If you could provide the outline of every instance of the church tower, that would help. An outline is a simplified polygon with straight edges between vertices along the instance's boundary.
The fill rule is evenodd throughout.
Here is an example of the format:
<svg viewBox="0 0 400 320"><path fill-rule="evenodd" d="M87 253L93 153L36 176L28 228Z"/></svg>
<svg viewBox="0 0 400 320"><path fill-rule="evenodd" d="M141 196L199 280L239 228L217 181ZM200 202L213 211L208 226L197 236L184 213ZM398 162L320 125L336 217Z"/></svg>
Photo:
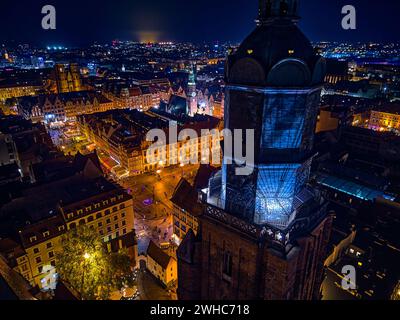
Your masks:
<svg viewBox="0 0 400 320"><path fill-rule="evenodd" d="M188 106L189 114L190 116L194 116L197 113L198 109L198 100L196 84L196 67L194 64L189 74L189 77L187 91Z"/></svg>
<svg viewBox="0 0 400 320"><path fill-rule="evenodd" d="M320 298L320 287L323 277L323 263L330 234L332 216L327 214L325 201L321 193L308 183L313 155L314 134L321 91L325 74L325 60L316 55L309 41L298 27L298 0L260 0L257 27L227 59L225 74L226 87L225 98L225 128L230 129L254 129L255 160L253 172L247 176L236 175L236 170L241 164L224 164L222 170L209 181L209 188L199 195L204 206L200 231L196 238L192 235L184 239L178 251L179 298L184 299L238 300L255 299L290 299L311 300ZM201 284L201 288L194 292L183 280L194 276ZM242 144L250 143L243 139Z"/></svg>

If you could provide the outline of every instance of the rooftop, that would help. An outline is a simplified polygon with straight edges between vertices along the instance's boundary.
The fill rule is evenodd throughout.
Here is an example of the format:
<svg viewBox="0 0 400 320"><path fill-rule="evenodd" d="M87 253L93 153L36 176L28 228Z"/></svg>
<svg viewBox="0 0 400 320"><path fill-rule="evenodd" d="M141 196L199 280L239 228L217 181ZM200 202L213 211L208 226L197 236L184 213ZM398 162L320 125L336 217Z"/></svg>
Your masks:
<svg viewBox="0 0 400 320"><path fill-rule="evenodd" d="M147 256L151 257L154 261L164 269L166 269L173 258L171 257L157 246L153 241L150 241L147 251Z"/></svg>

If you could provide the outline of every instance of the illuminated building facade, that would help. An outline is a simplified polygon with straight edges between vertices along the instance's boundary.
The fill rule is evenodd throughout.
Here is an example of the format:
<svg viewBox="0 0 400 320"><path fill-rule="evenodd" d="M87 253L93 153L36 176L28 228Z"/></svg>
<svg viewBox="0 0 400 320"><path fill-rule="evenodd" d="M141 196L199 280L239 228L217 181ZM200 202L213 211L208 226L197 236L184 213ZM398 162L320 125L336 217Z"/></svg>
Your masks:
<svg viewBox="0 0 400 320"><path fill-rule="evenodd" d="M255 162L253 173L247 176L236 175L237 164L224 164L223 169L210 180L208 189L200 194L204 207L203 215L199 216L201 233L196 236L192 233L187 235L178 250L179 290L178 294L181 299L241 300L246 299L288 300L292 299L309 300L320 298L320 287L323 277L323 267L332 219L326 212L326 204L319 191L308 185L313 154L313 142L321 90L325 75L325 60L316 56L310 43L297 26L298 0L272 1L260 0L259 15L256 28L239 47L236 52L229 54L226 67L225 126L229 129L254 129ZM193 276L200 285L193 287L187 286ZM243 139L243 146L251 142Z"/></svg>
<svg viewBox="0 0 400 320"><path fill-rule="evenodd" d="M170 256L160 248L151 240L146 253L146 267L156 279L163 283L165 287L173 286L177 279L177 264L176 259Z"/></svg>
<svg viewBox="0 0 400 320"><path fill-rule="evenodd" d="M0 101L6 101L7 99L20 97L25 96L32 96L37 94L43 87L38 85L6 85L0 87Z"/></svg>
<svg viewBox="0 0 400 320"><path fill-rule="evenodd" d="M191 71L190 70L188 85L187 93L188 101L188 114L192 116L197 113L198 109L198 101L196 85L196 70L194 65Z"/></svg>
<svg viewBox="0 0 400 320"><path fill-rule="evenodd" d="M133 199L123 189L116 186L102 177L102 173L98 161L78 155L75 159L75 165L81 172L65 179L34 187L25 191L22 198L12 201L6 206L2 208L2 212L13 212L17 214L22 211L28 214L26 218L29 223L18 228L18 239L13 240L7 239L0 240L0 253L4 254L8 250L9 264L34 286L38 286L42 289L54 289L57 282L57 254L62 250L61 243L61 237L69 230L82 226L87 226L96 231L103 241L107 252L116 252L121 249L127 249L133 265L137 263L137 246L134 227ZM29 210L21 209L21 205Z"/></svg>
<svg viewBox="0 0 400 320"><path fill-rule="evenodd" d="M58 93L72 92L84 90L81 76L80 71L80 67L76 64L73 63L68 66L61 64L57 64L54 69L54 79L55 89L53 85L53 90Z"/></svg>
<svg viewBox="0 0 400 320"><path fill-rule="evenodd" d="M201 213L202 209L201 205L198 202L198 196L196 188L189 183L186 179L182 178L178 184L171 199L173 206L173 220L174 238L175 242L180 243L186 235L189 230L191 230L196 234L198 233L199 225L198 217Z"/></svg>
<svg viewBox="0 0 400 320"><path fill-rule="evenodd" d="M153 109L146 112L140 112L137 110L117 110L109 112L83 116L78 116L77 120L81 133L85 135L88 140L96 144L101 150L105 152L115 161L131 176L154 171L167 167L180 164L185 161L180 158L181 150L186 151L186 157L193 160L196 156L201 162L203 154L217 154L220 158L220 144L215 142L216 138L210 132L206 135L202 136L202 130L222 129L222 122L218 119L207 116L202 116L198 115L194 122L182 123L178 129L178 133L185 129L193 129L196 133L198 138L191 138L190 141L177 141L172 142L168 141L169 137L169 123L177 121L167 117L174 117L168 113L163 114L157 113ZM164 129L167 138L165 158L160 164L160 159L158 154L148 155L148 150L153 143L146 141L146 133L153 128Z"/></svg>
<svg viewBox="0 0 400 320"><path fill-rule="evenodd" d="M34 122L44 122L48 123L57 122L74 121L78 115L102 112L114 109L114 103L103 95L93 91L81 91L77 92L71 92L56 94L22 97L17 100L17 108L19 115Z"/></svg>
<svg viewBox="0 0 400 320"><path fill-rule="evenodd" d="M372 129L382 131L389 131L393 129L400 130L400 120L399 105L394 104L385 108L378 109L376 110L372 110L371 113L368 126Z"/></svg>

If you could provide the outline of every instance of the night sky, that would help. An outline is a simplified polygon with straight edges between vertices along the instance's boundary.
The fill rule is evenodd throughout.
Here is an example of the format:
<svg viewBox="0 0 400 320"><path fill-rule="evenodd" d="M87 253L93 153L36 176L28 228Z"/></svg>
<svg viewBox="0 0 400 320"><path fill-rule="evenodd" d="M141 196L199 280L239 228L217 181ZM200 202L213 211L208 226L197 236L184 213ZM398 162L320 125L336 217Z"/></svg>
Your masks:
<svg viewBox="0 0 400 320"><path fill-rule="evenodd" d="M224 41L240 42L253 28L257 10L258 0L62 0L14 0L1 3L0 24L0 41L14 41L45 45L64 45L68 46L85 45L95 41L108 42L113 39L152 41L182 41L201 42ZM301 4L302 28L311 40L382 41L399 41L400 0L300 0ZM341 7L349 3L356 7L358 18L358 30L344 31L341 27ZM41 7L46 4L53 4L57 10L57 31L46 31L41 29Z"/></svg>

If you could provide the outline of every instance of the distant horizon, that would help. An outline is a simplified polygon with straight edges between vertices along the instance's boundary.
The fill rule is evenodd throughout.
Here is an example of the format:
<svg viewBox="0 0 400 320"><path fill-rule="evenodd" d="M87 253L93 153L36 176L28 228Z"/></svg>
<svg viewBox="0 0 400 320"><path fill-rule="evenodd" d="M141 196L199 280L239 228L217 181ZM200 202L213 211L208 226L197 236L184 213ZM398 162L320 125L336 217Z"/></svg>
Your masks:
<svg viewBox="0 0 400 320"><path fill-rule="evenodd" d="M218 44L222 45L227 44L240 45L242 40L234 41L223 41L219 40L201 41L176 41L162 40L154 42L141 42L137 40L131 40L123 39L115 38L117 39L103 40L93 40L89 41L85 44L77 45L69 45L62 41L55 41L51 43L40 43L28 42L12 40L5 41L0 39L0 45L5 46L9 46L28 45L34 48L45 49L48 47L61 47L64 49L78 49L92 46L93 45L107 45L112 44L115 40L123 43L128 42L145 45L148 44L165 44L169 43L176 44L207 45L213 45ZM384 41L380 40L369 40L361 41L357 40L351 41L329 40L310 40L311 44L314 45L320 43L329 43L358 45L371 44L385 45L392 44L400 45L400 40L388 40Z"/></svg>
<svg viewBox="0 0 400 320"><path fill-rule="evenodd" d="M41 0L36 1L20 0L16 2L7 2L2 5L2 15L0 19L0 41L9 41L14 40L19 43L28 43L44 46L59 42L70 47L81 47L94 42L104 43L116 39L131 39L129 41L187 42L198 43L228 42L239 43L255 28L258 0L190 0L171 0L167 2L163 0L120 0L117 4L102 0L71 1L59 0L52 0L51 4L57 9L57 30L42 30L41 25L41 8L49 1ZM334 0L329 1L311 0L300 0L300 16L302 16L299 26L308 38L314 42L320 41L351 42L400 42L398 15L400 11L400 0L383 0L378 3L370 3L363 0ZM353 4L357 13L357 30L345 30L340 26L343 16L341 12L343 5Z"/></svg>

